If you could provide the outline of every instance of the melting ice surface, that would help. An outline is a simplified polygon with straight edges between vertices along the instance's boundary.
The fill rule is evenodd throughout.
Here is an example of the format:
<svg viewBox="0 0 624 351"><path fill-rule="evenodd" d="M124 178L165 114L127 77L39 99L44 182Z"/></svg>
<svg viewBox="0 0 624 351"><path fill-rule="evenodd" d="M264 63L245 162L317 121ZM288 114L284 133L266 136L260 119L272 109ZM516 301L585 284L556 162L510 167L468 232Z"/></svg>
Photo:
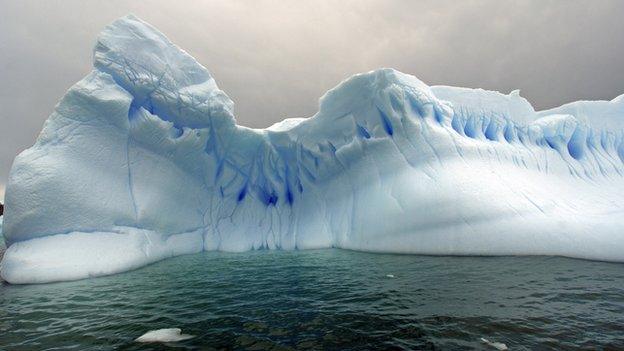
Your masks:
<svg viewBox="0 0 624 351"><path fill-rule="evenodd" d="M10 283L31 283L78 279L129 270L168 257L205 250L300 249L335 247L366 251L455 255L558 255L599 260L624 261L624 94L611 101L577 102L539 113L515 91L508 95L477 89L428 86L416 78L388 68L353 76L321 97L319 112L309 119L289 119L265 129L252 129L236 125L232 101L220 90L207 70L155 29L134 16L127 16L111 24L99 36L94 53L94 70L69 90L50 116L34 146L20 154L14 162L6 192L4 234L8 247L2 263L1 276Z"/></svg>

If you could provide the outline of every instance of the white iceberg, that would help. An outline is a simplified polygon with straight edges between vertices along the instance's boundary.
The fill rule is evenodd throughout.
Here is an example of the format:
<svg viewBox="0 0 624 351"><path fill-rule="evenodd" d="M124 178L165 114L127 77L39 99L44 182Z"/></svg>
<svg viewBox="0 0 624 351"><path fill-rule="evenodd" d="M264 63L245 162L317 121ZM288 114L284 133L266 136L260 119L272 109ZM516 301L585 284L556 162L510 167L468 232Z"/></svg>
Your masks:
<svg viewBox="0 0 624 351"><path fill-rule="evenodd" d="M579 102L538 113L516 90L508 95L477 89L428 86L416 78L388 68L353 76L321 97L319 112L308 119L289 119L263 130L236 125L232 101L220 90L207 70L155 29L132 15L113 22L99 35L94 55L94 70L69 90L47 121L35 145L16 157L6 191L4 234L8 247L1 266L1 276L10 283L35 283L85 278L130 270L167 257L206 250L302 249L335 247L366 251L451 255L554 255L624 262L624 96L608 101Z"/></svg>

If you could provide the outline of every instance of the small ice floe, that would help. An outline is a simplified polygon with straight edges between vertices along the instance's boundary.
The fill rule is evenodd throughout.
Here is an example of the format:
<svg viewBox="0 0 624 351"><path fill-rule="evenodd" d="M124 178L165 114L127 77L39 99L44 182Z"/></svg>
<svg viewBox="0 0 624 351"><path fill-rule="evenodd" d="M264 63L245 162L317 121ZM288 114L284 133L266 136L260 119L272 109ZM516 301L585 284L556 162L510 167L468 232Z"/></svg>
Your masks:
<svg viewBox="0 0 624 351"><path fill-rule="evenodd" d="M386 277L389 278L394 278L396 277L392 274L387 274Z"/></svg>
<svg viewBox="0 0 624 351"><path fill-rule="evenodd" d="M509 349L508 348L506 344L498 342L492 342L487 339L483 338L479 339L484 343L500 351L504 351Z"/></svg>
<svg viewBox="0 0 624 351"><path fill-rule="evenodd" d="M168 328L164 329L161 329L149 331L134 341L146 343L161 342L161 343L182 341L196 337L193 335L185 334L181 334L181 329L177 328Z"/></svg>

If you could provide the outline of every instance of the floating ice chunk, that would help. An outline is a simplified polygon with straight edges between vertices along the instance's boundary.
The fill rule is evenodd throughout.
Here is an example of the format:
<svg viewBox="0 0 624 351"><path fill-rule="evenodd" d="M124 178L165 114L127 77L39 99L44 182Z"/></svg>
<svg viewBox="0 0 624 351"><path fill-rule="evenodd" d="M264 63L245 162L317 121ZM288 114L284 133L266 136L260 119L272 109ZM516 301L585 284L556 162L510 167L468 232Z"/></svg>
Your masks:
<svg viewBox="0 0 624 351"><path fill-rule="evenodd" d="M169 328L165 329L161 329L149 331L138 338L134 341L145 343L153 343L158 342L163 343L172 342L176 342L190 339L196 337L193 335L185 334L181 334L181 329L177 328Z"/></svg>
<svg viewBox="0 0 624 351"><path fill-rule="evenodd" d="M386 277L389 278L394 278L396 277L392 274L387 274Z"/></svg>
<svg viewBox="0 0 624 351"><path fill-rule="evenodd" d="M498 342L492 342L487 339L483 338L479 339L484 343L500 351L504 351L509 349L508 348L506 344Z"/></svg>

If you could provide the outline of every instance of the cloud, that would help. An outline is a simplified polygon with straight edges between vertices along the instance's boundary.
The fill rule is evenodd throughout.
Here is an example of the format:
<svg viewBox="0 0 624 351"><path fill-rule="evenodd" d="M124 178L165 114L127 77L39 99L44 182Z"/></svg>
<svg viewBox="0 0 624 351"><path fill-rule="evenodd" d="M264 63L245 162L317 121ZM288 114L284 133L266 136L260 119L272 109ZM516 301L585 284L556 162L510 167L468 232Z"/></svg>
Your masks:
<svg viewBox="0 0 624 351"><path fill-rule="evenodd" d="M623 1L519 1L515 2L485 1L384 1L362 0L289 2L273 1L194 1L188 7L166 0L87 2L79 0L55 1L28 1L4 1L0 19L0 74L3 83L0 89L0 181L6 180L13 156L33 143L44 121L67 88L90 71L91 51L98 32L110 21L131 12L153 24L212 71L219 85L236 103L235 110L239 123L253 127L265 127L286 117L310 116L316 112L318 99L324 92L352 74L381 67L392 67L417 76L427 83L479 87L507 92L517 88L540 110L578 99L610 99L621 93L624 77L624 38Z"/></svg>

